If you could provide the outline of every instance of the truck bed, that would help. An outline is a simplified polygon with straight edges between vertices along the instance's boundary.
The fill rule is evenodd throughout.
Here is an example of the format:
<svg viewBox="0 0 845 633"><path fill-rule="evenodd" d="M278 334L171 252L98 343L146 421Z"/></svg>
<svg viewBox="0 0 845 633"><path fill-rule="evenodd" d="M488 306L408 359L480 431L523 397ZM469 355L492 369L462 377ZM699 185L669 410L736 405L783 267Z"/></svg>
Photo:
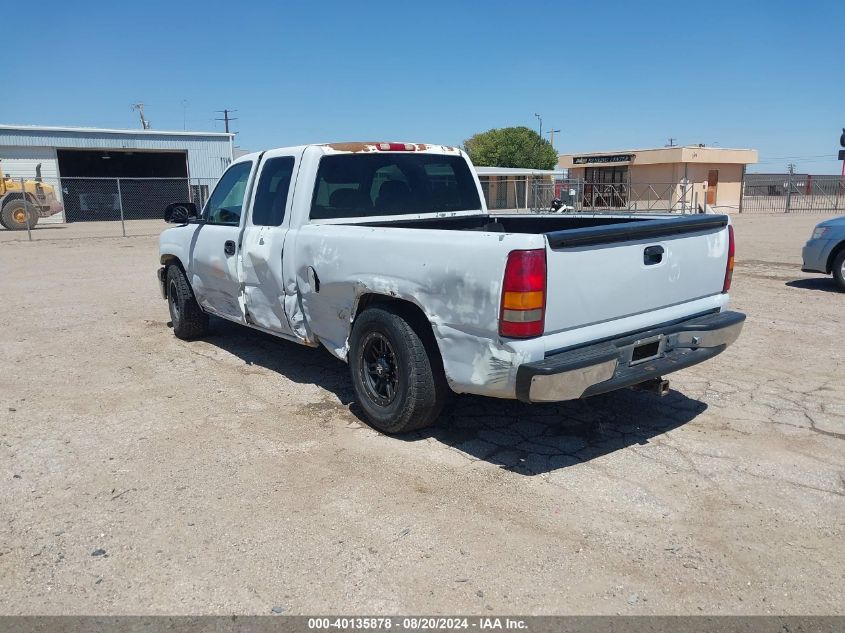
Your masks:
<svg viewBox="0 0 845 633"><path fill-rule="evenodd" d="M708 214L684 215L587 214L567 215L456 216L393 221L366 222L366 226L443 231L476 231L490 233L543 235L545 239L548 282L545 333L549 334L672 306L721 293L727 256L727 216Z"/></svg>

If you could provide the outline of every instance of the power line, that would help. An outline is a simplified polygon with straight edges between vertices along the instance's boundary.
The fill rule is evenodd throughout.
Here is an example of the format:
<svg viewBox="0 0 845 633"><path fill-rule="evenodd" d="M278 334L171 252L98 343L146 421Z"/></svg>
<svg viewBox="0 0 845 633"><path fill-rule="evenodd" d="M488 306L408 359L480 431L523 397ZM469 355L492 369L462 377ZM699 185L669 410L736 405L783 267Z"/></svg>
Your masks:
<svg viewBox="0 0 845 633"><path fill-rule="evenodd" d="M827 163L831 161L836 161L836 157L831 157L827 158L795 158L790 162L795 162L799 161L803 163ZM777 159L773 159L769 160L761 160L754 164L762 165L782 164L782 161Z"/></svg>
<svg viewBox="0 0 845 633"><path fill-rule="evenodd" d="M825 154L821 155L815 155L797 156L793 155L783 156L766 156L766 161L777 160L803 160L817 158L836 158L837 154Z"/></svg>

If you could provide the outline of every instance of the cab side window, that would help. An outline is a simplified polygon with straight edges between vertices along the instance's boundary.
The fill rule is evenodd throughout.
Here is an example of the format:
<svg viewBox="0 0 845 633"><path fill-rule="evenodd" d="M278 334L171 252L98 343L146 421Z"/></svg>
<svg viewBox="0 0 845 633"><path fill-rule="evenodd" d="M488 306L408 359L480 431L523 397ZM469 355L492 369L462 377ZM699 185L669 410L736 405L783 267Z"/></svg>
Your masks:
<svg viewBox="0 0 845 633"><path fill-rule="evenodd" d="M294 168L295 161L293 157L277 157L268 159L262 169L257 188L253 205L252 224L258 226L280 226L283 221Z"/></svg>
<svg viewBox="0 0 845 633"><path fill-rule="evenodd" d="M246 189L247 183L252 166L251 162L236 163L224 173L207 202L203 215L207 222L213 224L239 225Z"/></svg>

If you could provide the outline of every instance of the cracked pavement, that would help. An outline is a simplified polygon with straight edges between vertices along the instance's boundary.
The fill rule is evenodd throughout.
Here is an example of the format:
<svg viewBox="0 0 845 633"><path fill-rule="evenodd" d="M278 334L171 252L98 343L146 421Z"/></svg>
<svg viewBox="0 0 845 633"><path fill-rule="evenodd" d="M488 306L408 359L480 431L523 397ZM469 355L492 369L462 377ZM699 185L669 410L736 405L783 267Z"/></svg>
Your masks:
<svg viewBox="0 0 845 633"><path fill-rule="evenodd" d="M0 231L0 315L7 326L0 333L0 614L125 614L284 613L675 614L843 614L845 577L845 299L828 278L800 273L800 248L820 216L737 216L737 261L731 305L749 315L743 334L732 348L707 363L670 375L672 390L666 397L628 390L575 402L536 406L471 397L457 397L439 427L399 438L383 437L361 422L344 366L324 351L306 349L216 320L209 339L186 344L172 337L155 279L157 222L140 237L84 239L84 224L31 244Z"/></svg>

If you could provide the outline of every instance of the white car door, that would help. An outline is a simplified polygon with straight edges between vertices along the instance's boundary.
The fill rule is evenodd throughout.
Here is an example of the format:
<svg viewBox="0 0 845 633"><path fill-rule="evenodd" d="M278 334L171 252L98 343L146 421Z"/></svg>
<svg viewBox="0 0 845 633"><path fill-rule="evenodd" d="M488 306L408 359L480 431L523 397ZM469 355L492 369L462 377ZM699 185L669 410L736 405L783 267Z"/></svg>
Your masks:
<svg viewBox="0 0 845 633"><path fill-rule="evenodd" d="M285 291L283 271L283 253L286 235L288 231L291 204L296 178L303 149L267 151L262 156L251 205L243 232L242 243L242 258L244 289L244 300L247 322L271 331L292 336L293 332L285 313Z"/></svg>
<svg viewBox="0 0 845 633"><path fill-rule="evenodd" d="M242 211L255 163L251 159L233 164L222 176L208 200L202 214L201 221L194 234L190 251L190 281L197 300L204 309L225 318L243 323L244 316L240 301L240 284L238 276L238 246L242 223Z"/></svg>

